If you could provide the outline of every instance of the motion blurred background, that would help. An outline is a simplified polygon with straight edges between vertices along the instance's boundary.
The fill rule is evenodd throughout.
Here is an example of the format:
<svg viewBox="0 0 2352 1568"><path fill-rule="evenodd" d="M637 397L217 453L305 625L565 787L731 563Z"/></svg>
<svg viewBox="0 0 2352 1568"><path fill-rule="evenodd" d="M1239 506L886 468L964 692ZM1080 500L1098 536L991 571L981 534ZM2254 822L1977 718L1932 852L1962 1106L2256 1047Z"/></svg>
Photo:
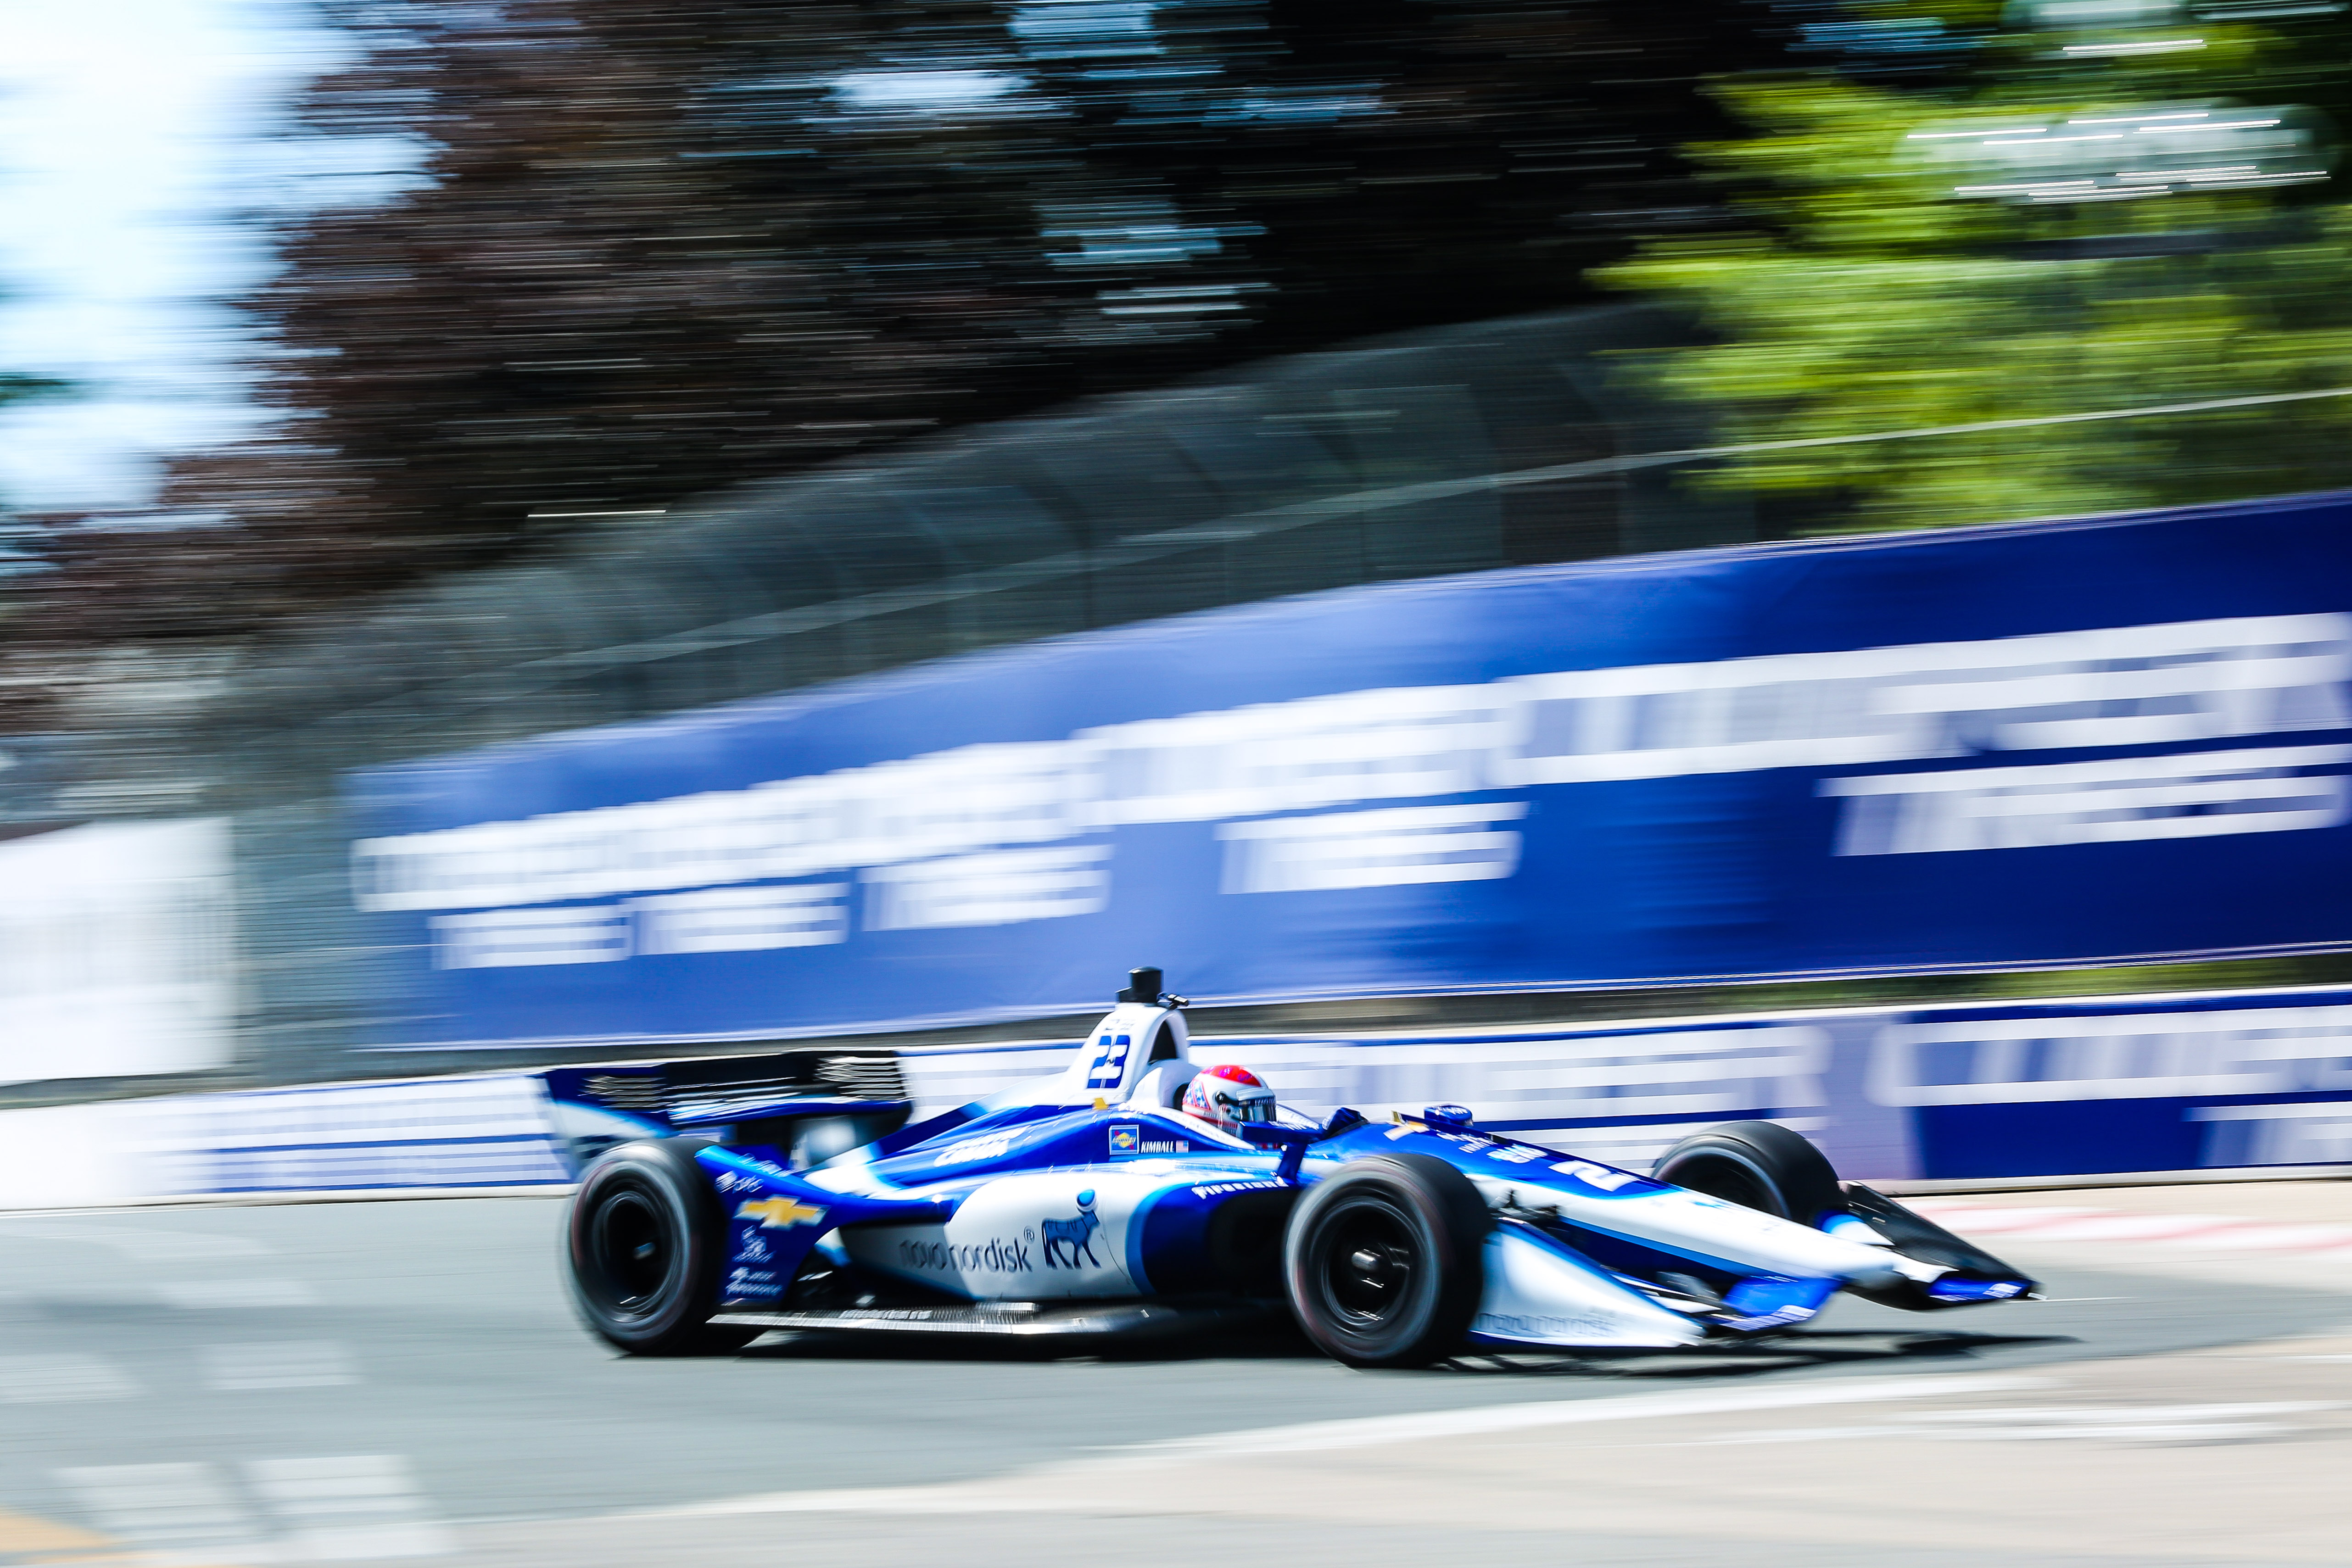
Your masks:
<svg viewBox="0 0 2352 1568"><path fill-rule="evenodd" d="M2349 225L2333 179L2352 22L2335 3L1475 0L878 0L872 4L133 0L7 19L1 303L0 1098L18 1106L876 1038L914 1050L1060 1037L1129 962L1157 961L1206 1005L1202 1032L1307 1033L2270 988L2326 1002L2352 929L2322 887L2347 819L2341 745L2211 752L2243 737L2347 728L2343 567L2326 491L2347 481ZM2341 1159L2352 1124L2307 1111L2271 1142L2190 1128L2194 1083L2324 1097L2318 1044L2292 1070L1921 1066L1921 1084L2141 1082L2173 1115L2159 1162L2139 1132L2016 1131L2018 1172ZM1561 1069L1543 1126L1611 1125L1630 1159L1690 1115L1789 1109L1789 1084L1612 1108ZM1936 781L1822 771L2014 753L2040 768ZM2097 514L2137 519L2105 534L1971 532L1937 555L1927 530ZM1935 1166L1918 1129L1856 1145L1916 1175Z"/></svg>
<svg viewBox="0 0 2352 1568"><path fill-rule="evenodd" d="M2342 1563L2352 1204L2352 216L2338 177L2352 99L2352 11L2328 0L26 0L0 7L0 1563L212 1563L415 1558L588 1568L791 1553L808 1563L1495 1562L1946 1566ZM1188 997L1196 1059L1250 1065L1304 1112L1470 1106L1480 1125L1637 1169L1696 1126L1769 1117L2036 1274L2045 1296L1951 1328L1846 1301L1825 1328L1651 1358L1466 1355L1423 1374L1356 1374L1275 1339L1087 1358L773 1337L734 1359L613 1358L570 1322L551 1242L579 1155L677 1095L750 1081L929 1115L1056 1069L1134 965ZM812 1120L794 1156L877 1126Z"/></svg>

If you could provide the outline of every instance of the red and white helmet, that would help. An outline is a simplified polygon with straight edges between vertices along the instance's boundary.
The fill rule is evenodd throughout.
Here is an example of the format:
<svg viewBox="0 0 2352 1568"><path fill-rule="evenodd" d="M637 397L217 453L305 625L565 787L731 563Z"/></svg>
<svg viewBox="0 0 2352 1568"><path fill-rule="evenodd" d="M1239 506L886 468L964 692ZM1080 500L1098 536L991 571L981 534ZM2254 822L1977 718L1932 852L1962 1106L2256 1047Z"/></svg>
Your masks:
<svg viewBox="0 0 2352 1568"><path fill-rule="evenodd" d="M1276 1098L1273 1091L1247 1069L1229 1064L1206 1069L1193 1077L1184 1093L1181 1108L1185 1113L1229 1130L1244 1123L1271 1123L1275 1117Z"/></svg>

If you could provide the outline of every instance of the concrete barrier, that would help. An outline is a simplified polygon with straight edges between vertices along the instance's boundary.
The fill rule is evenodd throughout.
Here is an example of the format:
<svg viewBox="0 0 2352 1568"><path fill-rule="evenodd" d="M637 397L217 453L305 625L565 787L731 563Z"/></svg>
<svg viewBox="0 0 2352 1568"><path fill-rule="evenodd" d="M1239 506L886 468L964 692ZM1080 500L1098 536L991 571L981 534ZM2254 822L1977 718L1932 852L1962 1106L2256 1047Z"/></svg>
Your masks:
<svg viewBox="0 0 2352 1568"><path fill-rule="evenodd" d="M1484 1126L1640 1171L1677 1137L1716 1122L1773 1119L1815 1140L1846 1176L1922 1190L2352 1168L2352 987L2305 990L2160 995L1925 1008L1870 1008L1446 1030L1196 1037L1193 1055L1205 1064L1235 1061L1264 1073L1287 1104L1315 1115L1344 1103L1375 1117L1449 1101L1471 1106ZM573 1176L539 1075L512 1071L181 1095L0 1113L0 1208L278 1196L562 1189ZM901 1051L898 1059L918 1116L967 1103L1060 1069L1072 1042L1035 1040Z"/></svg>
<svg viewBox="0 0 2352 1568"><path fill-rule="evenodd" d="M572 1177L553 1137L540 1082L530 1073L509 1072L155 1097L0 1113L0 1207L20 1209L220 1197L564 1187Z"/></svg>

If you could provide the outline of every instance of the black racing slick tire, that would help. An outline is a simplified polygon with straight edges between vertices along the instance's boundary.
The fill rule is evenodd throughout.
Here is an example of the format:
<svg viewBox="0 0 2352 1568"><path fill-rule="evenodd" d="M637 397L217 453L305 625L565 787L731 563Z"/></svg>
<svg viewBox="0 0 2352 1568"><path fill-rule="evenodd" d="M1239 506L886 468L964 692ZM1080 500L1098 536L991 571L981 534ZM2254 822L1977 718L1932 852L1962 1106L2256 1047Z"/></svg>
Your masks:
<svg viewBox="0 0 2352 1568"><path fill-rule="evenodd" d="M1475 1185L1456 1168L1428 1155L1402 1154L1355 1159L1309 1189L1293 1209L1284 1240L1284 1278L1287 1298L1302 1331L1319 1350L1349 1365L1368 1368L1423 1366L1460 1351L1484 1294L1484 1245L1494 1219Z"/></svg>
<svg viewBox="0 0 2352 1568"><path fill-rule="evenodd" d="M720 1354L741 1348L760 1331L711 1325L725 1264L726 1220L716 1192L687 1145L663 1140L627 1143L606 1151L584 1172L565 1220L565 1258L572 1299L586 1327L624 1353L641 1355Z"/></svg>
<svg viewBox="0 0 2352 1568"><path fill-rule="evenodd" d="M1681 1140L1658 1159L1653 1169L1654 1179L1809 1226L1816 1223L1823 1214L1845 1207L1843 1190L1830 1160L1801 1135L1772 1122L1749 1121L1723 1124Z"/></svg>

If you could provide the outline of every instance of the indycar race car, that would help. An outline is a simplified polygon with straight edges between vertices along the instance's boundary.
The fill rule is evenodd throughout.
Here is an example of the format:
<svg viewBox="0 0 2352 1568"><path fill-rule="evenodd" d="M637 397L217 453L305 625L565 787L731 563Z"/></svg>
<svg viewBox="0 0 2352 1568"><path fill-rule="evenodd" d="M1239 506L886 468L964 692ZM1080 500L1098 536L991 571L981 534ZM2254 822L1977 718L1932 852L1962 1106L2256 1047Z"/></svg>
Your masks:
<svg viewBox="0 0 2352 1568"><path fill-rule="evenodd" d="M890 1057L832 1058L814 1082L777 1057L762 1077L744 1061L559 1070L547 1077L559 1113L607 1145L586 1165L567 1213L565 1251L572 1294L588 1327L627 1354L734 1350L771 1329L1020 1334L1146 1333L1286 1310L1318 1349L1354 1366L1420 1366L1474 1347L1677 1347L1791 1329L1843 1291L1898 1308L1936 1309L2033 1297L2035 1281L1864 1186L1840 1183L1825 1157L1797 1134L1765 1121L1720 1125L1676 1143L1647 1177L1477 1127L1469 1110L1442 1105L1379 1124L1344 1108L1318 1123L1288 1111L1229 1128L1178 1109L1194 1075L1181 998L1162 995L1159 970L1142 968L1060 1073L875 1137L908 1112Z"/></svg>

